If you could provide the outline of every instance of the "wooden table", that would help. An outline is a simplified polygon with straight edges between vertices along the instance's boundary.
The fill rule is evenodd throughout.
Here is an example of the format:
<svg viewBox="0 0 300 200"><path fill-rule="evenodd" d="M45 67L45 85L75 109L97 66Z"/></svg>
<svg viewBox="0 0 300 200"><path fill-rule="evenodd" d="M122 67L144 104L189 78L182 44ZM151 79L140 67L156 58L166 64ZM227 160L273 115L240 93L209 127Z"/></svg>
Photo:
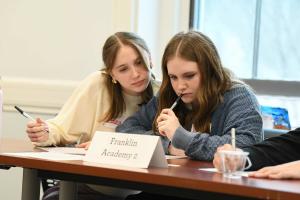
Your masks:
<svg viewBox="0 0 300 200"><path fill-rule="evenodd" d="M0 164L23 168L22 200L32 199L30 200L39 199L39 178L51 178L63 180L62 185L60 199L75 199L76 182L83 182L87 183L129 188L162 194L194 199L279 199L300 200L300 180L273 180L249 178L243 177L240 179L230 179L224 178L221 174L199 170L201 168L212 167L212 163L183 159L169 160L169 165L168 169L158 168L141 169L104 165L93 163L88 163L81 161L53 161L31 158L3 155L0 154ZM13 139L3 139L0 143L0 153L9 152L40 151L34 148L30 142Z"/></svg>

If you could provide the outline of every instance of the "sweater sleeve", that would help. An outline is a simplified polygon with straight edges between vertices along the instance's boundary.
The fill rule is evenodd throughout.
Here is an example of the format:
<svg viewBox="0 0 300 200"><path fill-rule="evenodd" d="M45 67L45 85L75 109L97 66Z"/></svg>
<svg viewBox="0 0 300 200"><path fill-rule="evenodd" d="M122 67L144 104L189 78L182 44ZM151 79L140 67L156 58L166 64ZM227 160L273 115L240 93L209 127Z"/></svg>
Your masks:
<svg viewBox="0 0 300 200"><path fill-rule="evenodd" d="M46 142L38 143L34 144L40 146L59 145L64 144L75 143L82 133L87 134L88 138L92 133L92 128L96 120L97 107L101 91L103 88L100 83L103 79L101 73L99 71L92 74L82 81L69 98L64 105L56 117L52 119L46 120L49 127L49 138Z"/></svg>
<svg viewBox="0 0 300 200"><path fill-rule="evenodd" d="M117 126L116 131L118 132L131 133L135 133L142 134L146 132L149 134L152 129L152 123L155 117L157 109L157 97L153 97L147 104L141 106L141 108L135 114L130 117L127 118L121 125Z"/></svg>
<svg viewBox="0 0 300 200"><path fill-rule="evenodd" d="M191 132L186 130L182 127L179 127L176 131L172 139L172 144L176 147L185 150L186 155L193 159L211 161L218 146L231 142L231 129L236 128L236 146L241 147L253 144L262 140L262 119L261 119L259 106L253 93L252 93L245 87L231 89L231 91L224 95L224 100L223 104L219 105L215 112L212 115L212 128L211 133Z"/></svg>
<svg viewBox="0 0 300 200"><path fill-rule="evenodd" d="M244 151L249 152L249 157L252 163L250 170L255 170L259 169L263 167L276 165L294 161L300 160L300 128L289 132L285 134L267 139L260 143L242 148Z"/></svg>
<svg viewBox="0 0 300 200"><path fill-rule="evenodd" d="M141 108L135 114L130 117L129 117L121 124L116 127L116 132L131 133L141 134L150 135L158 135L153 132L152 128L152 124L156 114L158 102L157 97L154 96L147 104L141 106ZM165 152L167 153L168 151L169 142L170 142L167 137L160 136L161 141Z"/></svg>

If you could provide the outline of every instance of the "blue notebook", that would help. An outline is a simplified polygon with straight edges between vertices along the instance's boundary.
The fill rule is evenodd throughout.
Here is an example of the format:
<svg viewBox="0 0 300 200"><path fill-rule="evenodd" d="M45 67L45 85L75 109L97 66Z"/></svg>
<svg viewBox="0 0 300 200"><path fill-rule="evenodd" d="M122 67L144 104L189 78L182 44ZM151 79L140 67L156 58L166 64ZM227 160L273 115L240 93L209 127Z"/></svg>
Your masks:
<svg viewBox="0 0 300 200"><path fill-rule="evenodd" d="M264 119L264 116L271 116L273 120L273 129L281 129L290 130L291 128L291 127L288 114L288 110L284 108L276 107L265 106L261 106L261 109L263 117Z"/></svg>

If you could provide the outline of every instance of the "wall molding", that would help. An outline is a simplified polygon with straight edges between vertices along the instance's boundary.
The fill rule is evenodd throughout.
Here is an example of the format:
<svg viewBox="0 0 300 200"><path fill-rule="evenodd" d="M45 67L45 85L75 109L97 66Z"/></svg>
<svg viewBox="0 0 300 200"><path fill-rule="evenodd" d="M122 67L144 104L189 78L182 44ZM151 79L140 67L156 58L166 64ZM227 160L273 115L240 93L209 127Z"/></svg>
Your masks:
<svg viewBox="0 0 300 200"><path fill-rule="evenodd" d="M22 78L18 78L2 77L0 84L3 91L3 108L4 112L10 112L15 111L14 106L17 105L21 107L28 112L34 113L45 114L56 114L60 109L64 103L78 84L80 81L51 80L31 79Z"/></svg>

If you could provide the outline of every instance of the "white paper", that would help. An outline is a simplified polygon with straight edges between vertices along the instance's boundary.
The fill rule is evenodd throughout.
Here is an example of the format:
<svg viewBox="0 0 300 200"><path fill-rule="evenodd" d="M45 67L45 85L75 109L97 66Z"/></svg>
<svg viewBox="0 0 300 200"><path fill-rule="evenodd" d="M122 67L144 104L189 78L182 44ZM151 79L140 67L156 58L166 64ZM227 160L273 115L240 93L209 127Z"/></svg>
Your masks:
<svg viewBox="0 0 300 200"><path fill-rule="evenodd" d="M180 165L176 164L168 164L169 167L180 167Z"/></svg>
<svg viewBox="0 0 300 200"><path fill-rule="evenodd" d="M4 155L14 156L25 157L31 157L41 159L51 160L55 161L70 160L82 160L84 156L78 155L74 155L61 153L49 152L20 152L16 153L1 153Z"/></svg>
<svg viewBox="0 0 300 200"><path fill-rule="evenodd" d="M81 155L85 155L87 151L83 148L69 147L37 147L40 149L50 152L62 153L67 154Z"/></svg>
<svg viewBox="0 0 300 200"><path fill-rule="evenodd" d="M206 171L211 172L217 172L219 171L215 168L199 168L198 170Z"/></svg>
<svg viewBox="0 0 300 200"><path fill-rule="evenodd" d="M36 147L38 148L48 152L64 153L66 154L83 155L85 155L87 151L83 148L69 147ZM187 158L187 156L181 156L169 155L165 155L165 157L167 160L172 159L180 159Z"/></svg>
<svg viewBox="0 0 300 200"><path fill-rule="evenodd" d="M210 172L214 172L221 173L219 172L218 171L216 168L199 168L198 170L206 171ZM248 173L250 172L240 172L241 176L248 177Z"/></svg>
<svg viewBox="0 0 300 200"><path fill-rule="evenodd" d="M169 155L165 155L165 156L167 160L170 159L180 159L187 158L187 156L181 156Z"/></svg>

